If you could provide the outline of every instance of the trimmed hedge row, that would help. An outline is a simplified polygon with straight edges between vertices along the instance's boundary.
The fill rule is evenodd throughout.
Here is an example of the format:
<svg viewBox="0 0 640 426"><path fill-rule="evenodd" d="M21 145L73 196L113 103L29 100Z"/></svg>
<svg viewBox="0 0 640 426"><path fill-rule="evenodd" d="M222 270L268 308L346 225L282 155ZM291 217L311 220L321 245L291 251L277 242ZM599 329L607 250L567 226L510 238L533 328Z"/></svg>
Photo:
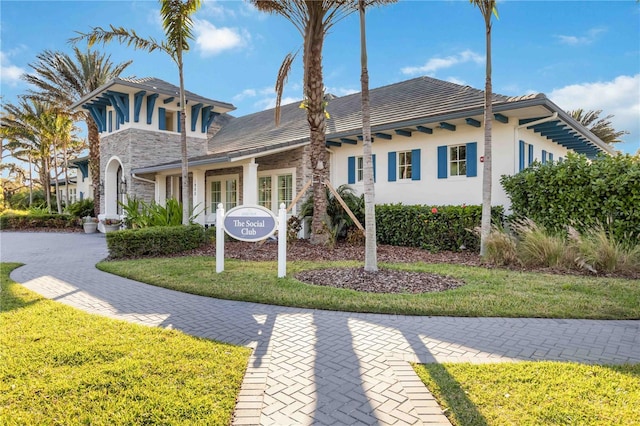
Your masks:
<svg viewBox="0 0 640 426"><path fill-rule="evenodd" d="M392 204L376 206L376 225L377 241L382 244L418 247L431 251L459 251L463 249L474 251L479 251L480 239L474 229L480 226L481 218L481 206L437 206ZM492 216L494 223L501 223L504 210L502 206L497 206L492 208Z"/></svg>
<svg viewBox="0 0 640 426"><path fill-rule="evenodd" d="M205 230L201 225L197 225L181 226L152 227L139 229L125 230L110 232L106 234L107 245L110 258L123 258L147 256L159 256L182 252L200 247L205 241Z"/></svg>
<svg viewBox="0 0 640 426"><path fill-rule="evenodd" d="M38 228L65 229L70 228L78 228L79 225L78 218L71 215L61 214L44 214L32 215L34 214L22 215L4 214L0 216L0 229L7 230L20 230Z"/></svg>
<svg viewBox="0 0 640 426"><path fill-rule="evenodd" d="M502 176L501 182L511 201L514 214L520 217L526 217L552 231L564 232L567 225L571 225L581 232L603 225L608 234L621 241L633 239L637 245L640 234L640 158L627 155L605 156L592 161L581 155L569 154L562 163L548 163L544 165L537 163L513 176Z"/></svg>

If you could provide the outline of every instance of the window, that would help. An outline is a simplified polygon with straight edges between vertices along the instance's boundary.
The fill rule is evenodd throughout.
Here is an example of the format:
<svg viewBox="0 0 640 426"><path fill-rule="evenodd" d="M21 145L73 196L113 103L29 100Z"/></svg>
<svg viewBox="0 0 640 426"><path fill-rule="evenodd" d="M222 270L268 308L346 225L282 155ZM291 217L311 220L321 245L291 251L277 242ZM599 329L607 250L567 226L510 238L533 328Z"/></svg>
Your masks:
<svg viewBox="0 0 640 426"><path fill-rule="evenodd" d="M459 145L457 146L451 146L449 149L449 154L450 176L467 176L467 158L466 145Z"/></svg>
<svg viewBox="0 0 640 426"><path fill-rule="evenodd" d="M175 131L174 122L175 124L175 113L172 111L166 111L165 114L165 120L166 126L165 130L170 131Z"/></svg>
<svg viewBox="0 0 640 426"><path fill-rule="evenodd" d="M405 151L397 153L398 157L398 175L400 180L405 179L412 179L412 151Z"/></svg>
<svg viewBox="0 0 640 426"><path fill-rule="evenodd" d="M238 195L237 184L237 180L236 176L222 177L215 176L209 181L210 187L210 204L209 204L211 213L215 212L219 203L223 204L225 211L229 210L237 205Z"/></svg>
<svg viewBox="0 0 640 426"><path fill-rule="evenodd" d="M225 187L225 210L227 211L237 205L237 183L236 179L226 180Z"/></svg>
<svg viewBox="0 0 640 426"><path fill-rule="evenodd" d="M362 156L358 156L357 158L356 156L356 182L359 182L363 181L363 177L364 163L363 158Z"/></svg>
<svg viewBox="0 0 640 426"><path fill-rule="evenodd" d="M532 164L534 160L534 146L520 139L519 144L519 169L520 171Z"/></svg>
<svg viewBox="0 0 640 426"><path fill-rule="evenodd" d="M258 178L258 204L266 208L271 209L272 207L272 176L263 176Z"/></svg>
<svg viewBox="0 0 640 426"><path fill-rule="evenodd" d="M278 204L277 208L279 208L280 204L284 203L286 208L291 204L293 197L293 180L291 174L287 174L285 175L280 175L277 177L278 193Z"/></svg>

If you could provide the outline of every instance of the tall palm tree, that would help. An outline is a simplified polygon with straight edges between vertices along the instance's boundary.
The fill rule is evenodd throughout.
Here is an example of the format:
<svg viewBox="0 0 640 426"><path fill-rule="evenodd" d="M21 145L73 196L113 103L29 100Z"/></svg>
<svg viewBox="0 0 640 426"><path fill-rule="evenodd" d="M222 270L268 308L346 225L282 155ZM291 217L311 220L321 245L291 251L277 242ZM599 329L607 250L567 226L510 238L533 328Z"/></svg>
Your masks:
<svg viewBox="0 0 640 426"><path fill-rule="evenodd" d="M304 100L310 132L310 157L313 176L313 192L314 206L312 224L311 243L316 244L327 243L328 235L323 228L323 223L326 219L327 203L324 182L327 178L327 167L328 161L325 144L326 133L324 88L322 66L322 52L325 35L338 21L356 10L353 2L341 0L310 1L306 0L249 0L259 10L281 16L290 21L300 33L303 38L303 65L304 73L303 80ZM276 122L279 122L279 110L283 89L296 54L287 54L277 76L276 87L277 96L276 107Z"/></svg>
<svg viewBox="0 0 640 426"><path fill-rule="evenodd" d="M597 136L604 142L608 144L612 144L621 142L620 137L630 132L626 131L616 131L613 127L610 119L614 117L613 115L608 115L604 118L600 118L601 110L592 110L586 111L582 109L577 109L575 110L569 111L569 115Z"/></svg>
<svg viewBox="0 0 640 426"><path fill-rule="evenodd" d="M93 28L91 32L86 34L80 33L79 37L72 39L73 43L86 38L90 47L97 42L105 44L115 39L122 44L150 52L157 50L166 53L174 61L178 68L180 87L180 106L182 181L182 202L183 214L182 221L183 225L189 225L189 198L190 192L189 187L187 153L186 102L186 96L184 87L183 60L183 53L189 50L189 40L193 40L193 22L191 16L201 7L201 0L160 0L162 23L166 39L160 42L152 38L142 38L134 31L112 26L107 30L100 27Z"/></svg>
<svg viewBox="0 0 640 426"><path fill-rule="evenodd" d="M51 164L56 162L55 155L61 140L68 137L65 132L70 131L73 126L70 118L53 108L49 104L32 99L23 97L18 105L10 104L4 105L4 113L1 118L1 137L9 141L6 147L16 159L23 161L35 160L35 168L39 175L39 180L46 194L48 211L51 211ZM61 206L58 206L58 211L61 212ZM56 185L56 194L58 189Z"/></svg>
<svg viewBox="0 0 640 426"><path fill-rule="evenodd" d="M37 90L30 90L31 97L67 108L85 96L119 75L133 61L129 61L114 65L110 59L110 55L101 54L97 52L88 50L84 52L74 46L73 56L63 52L46 50L36 56L37 62L28 65L33 69L34 73L24 74L23 79L35 86ZM100 199L101 195L98 189L100 182L100 139L97 125L87 112L78 112L73 115L75 119L84 120L87 126L89 146L89 166L91 170L95 209L95 214L100 213Z"/></svg>
<svg viewBox="0 0 640 426"><path fill-rule="evenodd" d="M470 0L470 3L478 7L484 19L485 27L486 55L486 71L484 109L484 153L483 174L482 197L481 236L480 256L486 255L486 242L490 233L491 225L491 202L492 180L492 121L493 117L492 108L492 66L491 45L492 15L498 16L496 0Z"/></svg>

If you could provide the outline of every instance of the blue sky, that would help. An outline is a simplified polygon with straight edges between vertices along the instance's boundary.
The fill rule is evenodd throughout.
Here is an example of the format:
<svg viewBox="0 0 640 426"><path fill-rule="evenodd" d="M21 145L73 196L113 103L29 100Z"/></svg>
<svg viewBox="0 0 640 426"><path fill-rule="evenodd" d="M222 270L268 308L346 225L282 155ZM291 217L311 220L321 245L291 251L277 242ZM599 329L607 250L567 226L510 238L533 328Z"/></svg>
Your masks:
<svg viewBox="0 0 640 426"><path fill-rule="evenodd" d="M640 147L640 5L635 0L613 1L527 1L505 0L498 3L500 19L493 22L493 85L495 92L506 95L522 95L535 92L544 93L564 109L603 109L603 115L613 114L616 129L630 131L616 148L634 154ZM205 1L203 7L195 16L195 40L185 59L186 89L207 97L233 103L237 108L233 115L242 115L274 106L274 81L281 62L287 53L301 46L301 35L284 18L263 14L243 1ZM484 25L480 12L466 0L444 1L406 1L370 10L367 19L370 83L373 88L424 75L480 88L484 88ZM71 52L68 39L93 27L113 25L134 28L138 34L162 39L163 35L156 1L21 1L1 0L0 5L0 25L1 92L4 102L12 102L29 88L18 76L31 70L27 64L35 62L35 56L46 49ZM324 69L325 85L332 94L343 95L360 91L359 32L357 14L340 21L329 34L324 47ZM110 53L113 63L134 59L122 76L154 76L178 85L178 74L173 62L162 53L144 53L114 43L95 47ZM285 91L285 102L301 99L302 64L297 60Z"/></svg>

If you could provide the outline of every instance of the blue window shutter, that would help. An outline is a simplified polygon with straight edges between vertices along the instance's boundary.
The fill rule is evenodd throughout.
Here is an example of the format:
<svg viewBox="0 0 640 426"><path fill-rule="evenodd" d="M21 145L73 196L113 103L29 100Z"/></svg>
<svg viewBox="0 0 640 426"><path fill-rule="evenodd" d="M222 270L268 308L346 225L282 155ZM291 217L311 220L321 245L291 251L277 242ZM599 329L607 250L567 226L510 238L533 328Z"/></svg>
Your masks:
<svg viewBox="0 0 640 426"><path fill-rule="evenodd" d="M349 158L348 156L348 184L355 184L355 165L356 161L354 156L350 156Z"/></svg>
<svg viewBox="0 0 640 426"><path fill-rule="evenodd" d="M552 162L553 162L553 160L554 158L552 153L549 153L549 161ZM562 158L560 158L561 160L562 162Z"/></svg>
<svg viewBox="0 0 640 426"><path fill-rule="evenodd" d="M376 181L376 155L374 154L372 154L372 158L373 170L374 184Z"/></svg>
<svg viewBox="0 0 640 426"><path fill-rule="evenodd" d="M388 155L388 181L391 182L395 182L396 180L396 152L389 152Z"/></svg>
<svg viewBox="0 0 640 426"><path fill-rule="evenodd" d="M528 165L531 165L534 159L534 148L532 144L530 144L528 148Z"/></svg>
<svg viewBox="0 0 640 426"><path fill-rule="evenodd" d="M525 167L525 143L522 139L519 142L519 171L522 171Z"/></svg>
<svg viewBox="0 0 640 426"><path fill-rule="evenodd" d="M466 144L466 168L467 166L466 173L467 177L477 177L477 142L471 142Z"/></svg>
<svg viewBox="0 0 640 426"><path fill-rule="evenodd" d="M178 111L177 114L177 131L180 132L181 132L181 111Z"/></svg>
<svg viewBox="0 0 640 426"><path fill-rule="evenodd" d="M419 149L415 149L411 151L412 153L411 159L412 163L411 165L412 173L412 180L420 180L421 178L421 150Z"/></svg>
<svg viewBox="0 0 640 426"><path fill-rule="evenodd" d="M166 130L166 112L165 108L158 108L158 116L159 122L158 126L159 130Z"/></svg>
<svg viewBox="0 0 640 426"><path fill-rule="evenodd" d="M112 132L113 131L112 127L113 115L113 111L109 111L108 114L108 132Z"/></svg>
<svg viewBox="0 0 640 426"><path fill-rule="evenodd" d="M541 161L543 165L546 164L547 160L547 152L546 150L542 150L542 157Z"/></svg>
<svg viewBox="0 0 640 426"><path fill-rule="evenodd" d="M447 162L447 146L438 146L437 150L438 164L438 179L445 179L448 177Z"/></svg>

